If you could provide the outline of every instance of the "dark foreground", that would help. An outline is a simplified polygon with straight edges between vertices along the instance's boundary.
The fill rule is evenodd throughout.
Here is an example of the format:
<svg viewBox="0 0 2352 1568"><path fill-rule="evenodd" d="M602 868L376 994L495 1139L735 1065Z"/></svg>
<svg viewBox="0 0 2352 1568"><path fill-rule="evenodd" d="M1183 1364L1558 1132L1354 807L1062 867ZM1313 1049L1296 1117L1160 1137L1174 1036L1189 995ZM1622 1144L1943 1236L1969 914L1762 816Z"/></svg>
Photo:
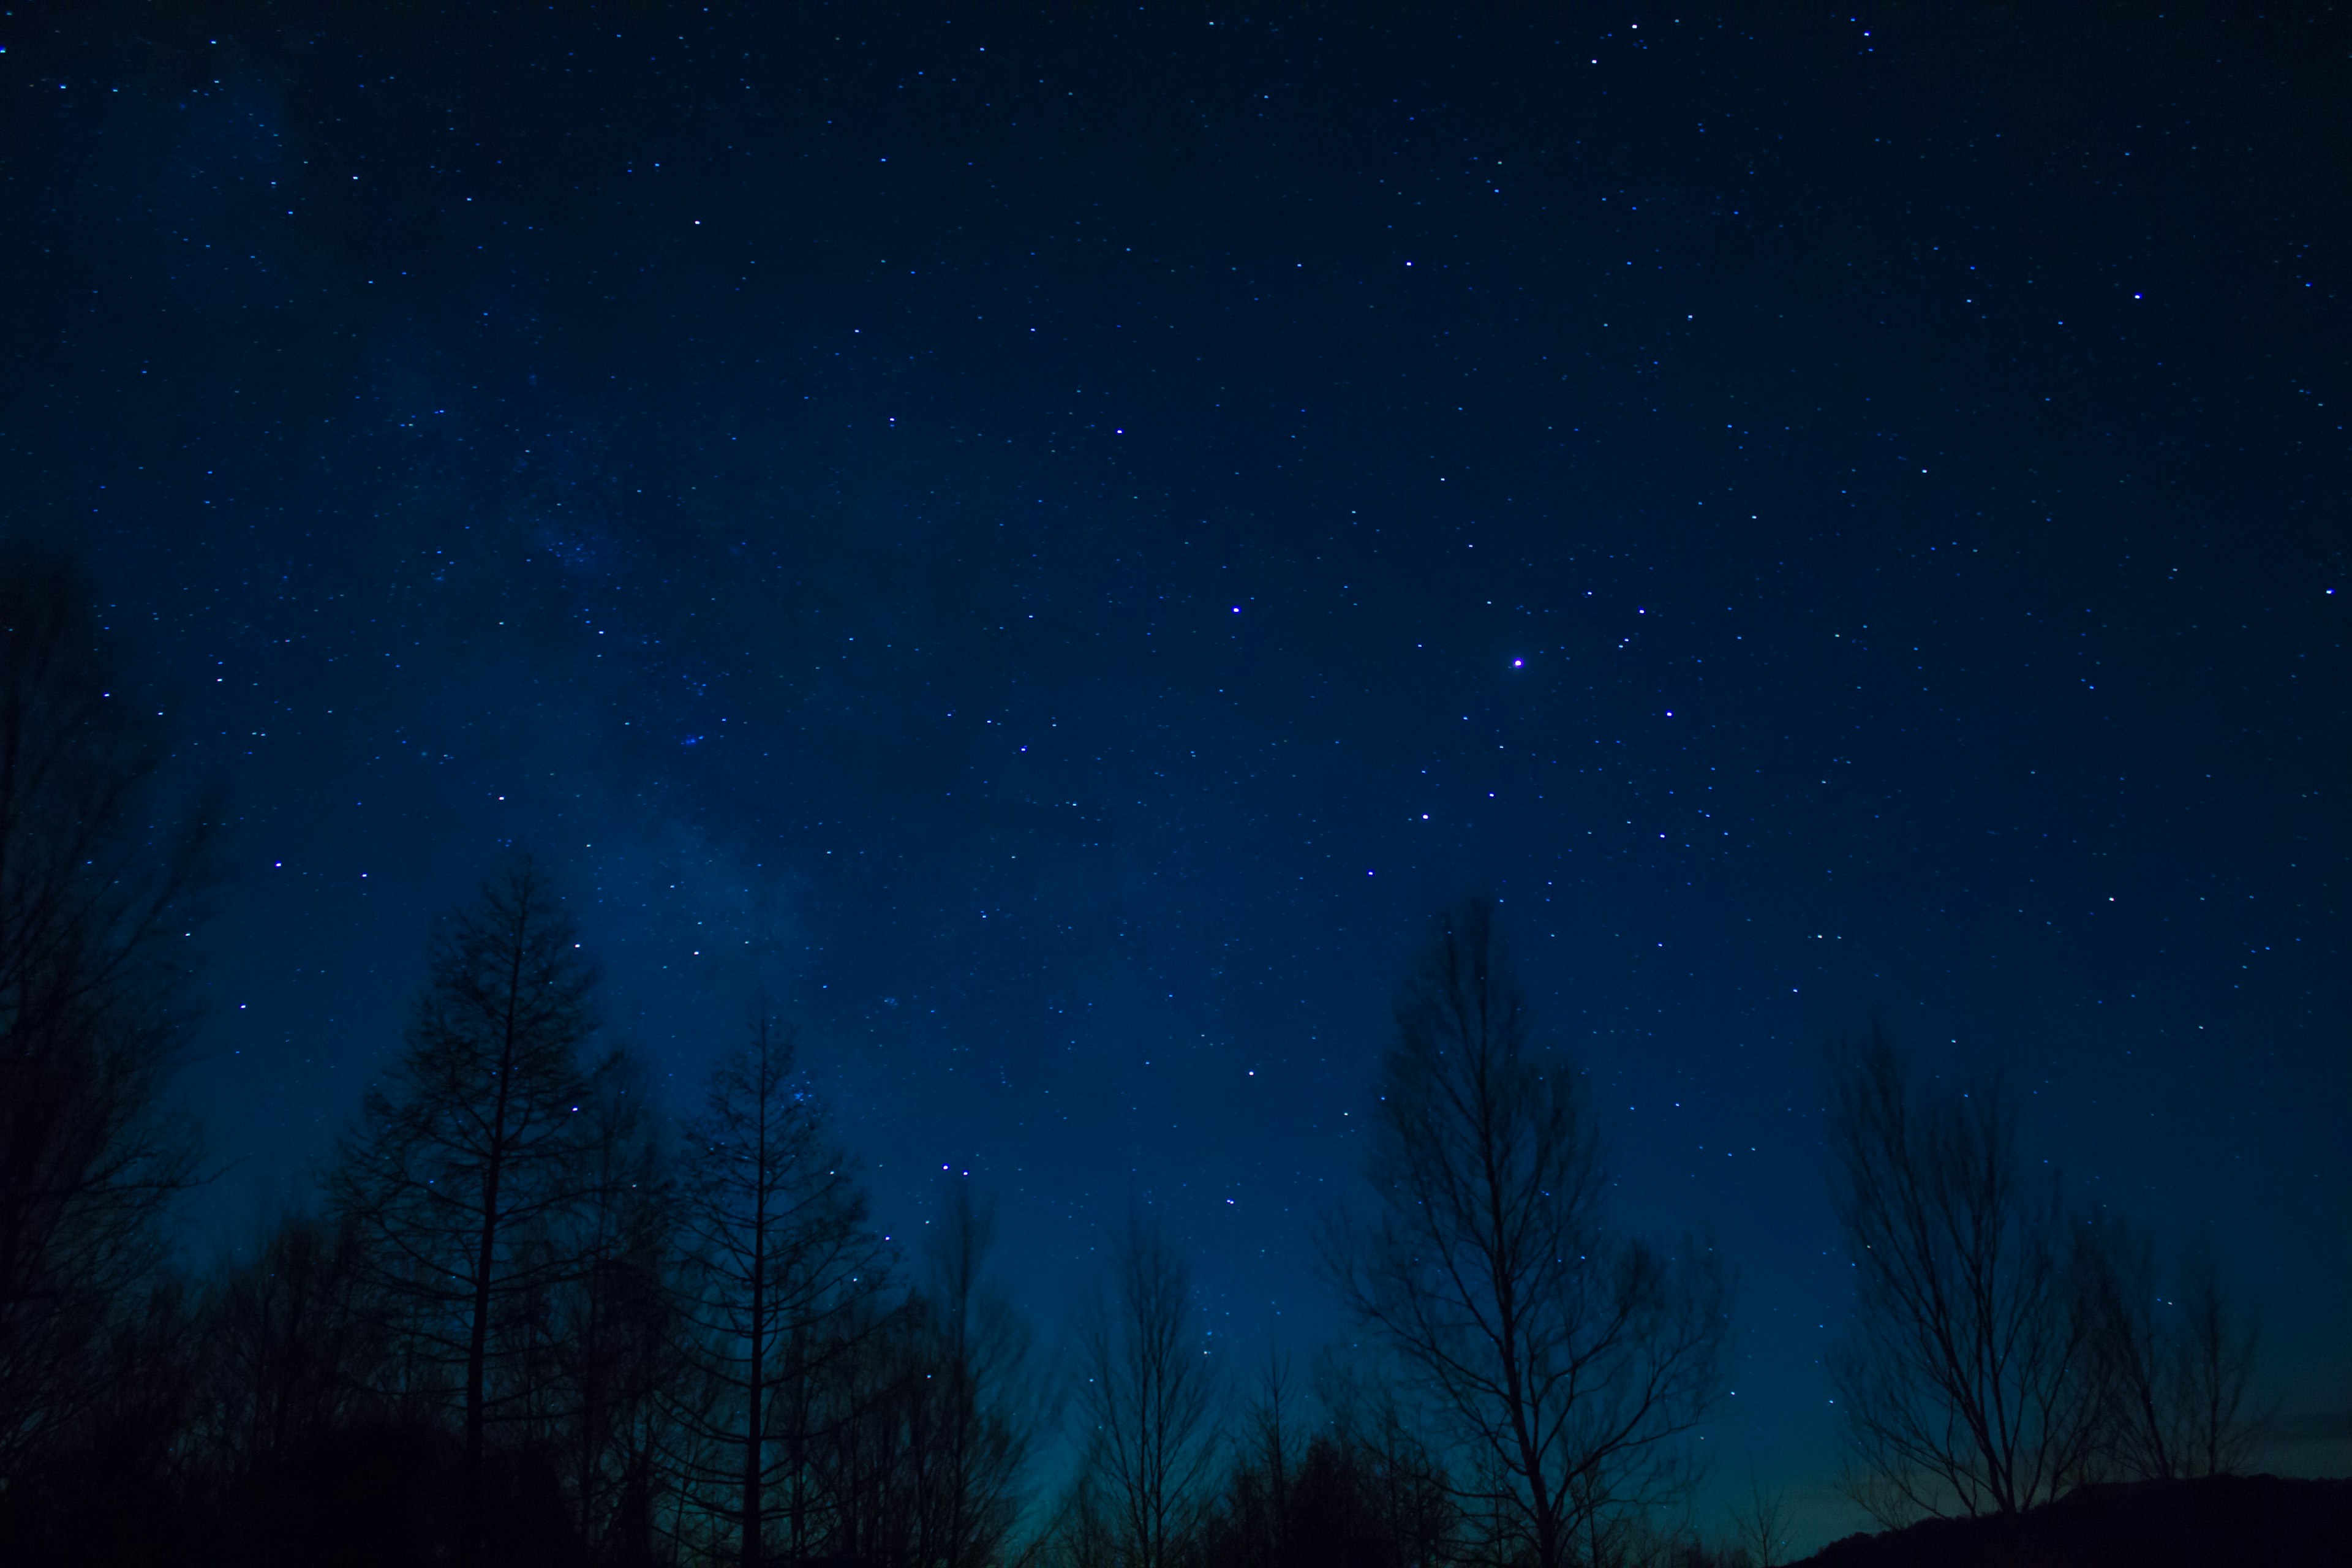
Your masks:
<svg viewBox="0 0 2352 1568"><path fill-rule="evenodd" d="M1928 1521L1896 1531L1847 1537L1807 1559L1798 1568L2344 1568L2352 1563L2352 1479L2308 1479L2262 1475L2093 1486L2014 1518Z"/></svg>

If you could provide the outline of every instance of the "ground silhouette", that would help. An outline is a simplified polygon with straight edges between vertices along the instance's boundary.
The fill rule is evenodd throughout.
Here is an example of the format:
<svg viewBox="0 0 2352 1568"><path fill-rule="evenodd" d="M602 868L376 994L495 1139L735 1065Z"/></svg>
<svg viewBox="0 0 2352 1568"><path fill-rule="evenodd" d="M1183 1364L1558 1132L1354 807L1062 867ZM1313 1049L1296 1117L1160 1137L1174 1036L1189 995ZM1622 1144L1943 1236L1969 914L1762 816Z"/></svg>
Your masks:
<svg viewBox="0 0 2352 1568"><path fill-rule="evenodd" d="M2340 1568L2352 1559L2352 1479L2294 1479L2259 1475L2091 1485L2023 1514L1924 1521L1898 1531L1846 1537L1805 1560L1795 1568L2203 1568L2226 1563L2235 1568Z"/></svg>

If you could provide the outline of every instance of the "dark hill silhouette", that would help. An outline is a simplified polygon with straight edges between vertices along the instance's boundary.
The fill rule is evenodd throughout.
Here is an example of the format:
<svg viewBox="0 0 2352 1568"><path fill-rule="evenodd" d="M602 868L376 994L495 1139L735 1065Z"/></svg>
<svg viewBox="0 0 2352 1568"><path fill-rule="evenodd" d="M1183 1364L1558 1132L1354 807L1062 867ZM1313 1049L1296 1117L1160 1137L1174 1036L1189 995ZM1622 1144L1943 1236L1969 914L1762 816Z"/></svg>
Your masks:
<svg viewBox="0 0 2352 1568"><path fill-rule="evenodd" d="M2352 1563L2352 1479L2310 1479L2259 1475L2087 1486L2056 1501L2016 1516L1927 1521L1893 1532L1846 1537L1803 1561L1794 1568L2344 1568Z"/></svg>

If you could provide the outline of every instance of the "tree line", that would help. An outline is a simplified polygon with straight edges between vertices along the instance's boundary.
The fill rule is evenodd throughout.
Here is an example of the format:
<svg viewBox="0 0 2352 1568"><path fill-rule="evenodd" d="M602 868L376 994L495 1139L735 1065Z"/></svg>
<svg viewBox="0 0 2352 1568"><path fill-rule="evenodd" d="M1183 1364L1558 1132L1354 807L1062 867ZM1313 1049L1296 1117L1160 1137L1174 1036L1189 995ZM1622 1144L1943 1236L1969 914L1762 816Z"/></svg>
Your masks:
<svg viewBox="0 0 2352 1568"><path fill-rule="evenodd" d="M913 1258L885 1238L776 1007L761 1001L686 1114L657 1104L642 1062L597 1043L596 976L558 890L527 856L506 860L433 934L405 1037L344 1129L317 1181L207 1269L175 1260L173 1206L205 1173L167 1089L190 1036L194 937L216 853L215 802L159 828L157 738L115 691L71 567L21 549L0 558L0 1555L13 1562L224 1562L266 1555L356 1563L1066 1565L1070 1568L1773 1563L1786 1552L1786 1502L1759 1491L1726 1533L1694 1520L1695 1437L1720 1398L1733 1282L1711 1244L1632 1237L1611 1215L1608 1147L1585 1079L1542 1035L1486 904L1445 912L1400 991L1376 1081L1366 1205L1318 1232L1323 1274L1360 1332L1301 1369L1276 1351L1255 1369L1226 1368L1209 1348L1183 1252L1148 1222L1132 1222L1067 1342L1043 1345L991 1266L992 1205L958 1184ZM1832 1190L1857 1271L1854 1315L1836 1375L1853 1496L1882 1520L2022 1510L2094 1479L2210 1474L2244 1465L2255 1427L2254 1342L2208 1266L2174 1290L2145 1233L2083 1213L2019 1153L2013 1096L1930 1092L1877 1035L1830 1053L1826 1145Z"/></svg>

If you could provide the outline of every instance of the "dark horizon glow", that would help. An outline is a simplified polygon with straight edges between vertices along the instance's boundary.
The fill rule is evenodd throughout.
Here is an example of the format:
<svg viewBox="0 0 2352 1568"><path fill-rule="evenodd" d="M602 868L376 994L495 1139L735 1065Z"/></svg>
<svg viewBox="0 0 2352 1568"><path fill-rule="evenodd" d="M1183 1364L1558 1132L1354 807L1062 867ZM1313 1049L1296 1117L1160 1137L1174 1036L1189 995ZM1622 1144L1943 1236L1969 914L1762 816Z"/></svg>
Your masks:
<svg viewBox="0 0 2352 1568"><path fill-rule="evenodd" d="M1719 1488L1790 1484L1816 1542L1861 1525L1839 1498L1825 1372L1848 1290L1820 1152L1823 1040L1883 1024L1935 1075L2001 1074L2076 1194L2215 1256L2263 1324L2281 1471L2343 1472L2352 1386L2352 1055L2347 1043L2343 263L2352 139L2322 22L1806 16L1423 22L1112 11L1003 19L811 8L782 20L646 13L317 23L143 13L5 22L5 531L79 550L123 675L174 727L174 787L226 784L233 875L206 929L208 1018L184 1088L227 1172L202 1198L189 1252L202 1258L320 1157L399 1040L431 927L513 845L541 857L603 970L604 1038L642 1050L680 1114L762 988L774 997L902 1243L964 1172L1000 1200L1006 1278L1050 1340L1132 1208L1150 1208L1187 1253L1221 1346L1312 1352L1347 1332L1311 1265L1318 1216L1360 1196L1357 1133L1395 991L1439 907L1491 895L1539 1012L1607 1113L1626 1226L1714 1237L1739 1274L1729 1410L1706 1434Z"/></svg>

